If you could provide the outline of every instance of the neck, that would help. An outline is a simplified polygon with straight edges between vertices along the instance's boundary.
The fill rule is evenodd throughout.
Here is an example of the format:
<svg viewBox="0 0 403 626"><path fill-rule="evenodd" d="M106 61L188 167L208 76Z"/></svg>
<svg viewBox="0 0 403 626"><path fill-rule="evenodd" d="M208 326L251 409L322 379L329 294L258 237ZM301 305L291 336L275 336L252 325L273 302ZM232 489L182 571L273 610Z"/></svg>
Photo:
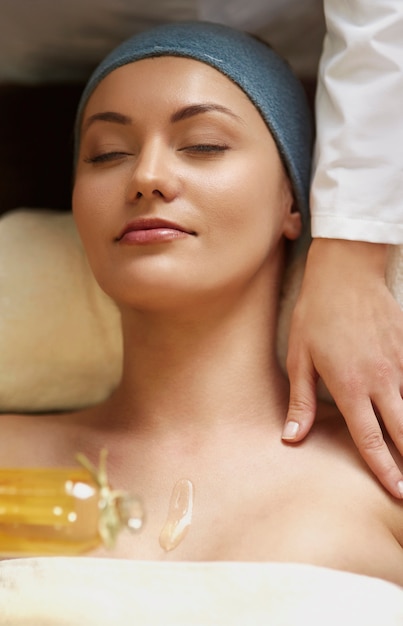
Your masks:
<svg viewBox="0 0 403 626"><path fill-rule="evenodd" d="M122 312L124 344L124 361L122 382L105 406L105 416L113 416L114 428L133 429L137 432L152 432L154 436L165 433L195 432L199 429L204 432L238 422L247 423L258 420L284 420L288 392L286 380L279 367L275 350L276 314L270 306L249 306L246 301L243 306L238 305L217 316L210 306L202 316L199 308L195 315L171 312L156 313Z"/></svg>

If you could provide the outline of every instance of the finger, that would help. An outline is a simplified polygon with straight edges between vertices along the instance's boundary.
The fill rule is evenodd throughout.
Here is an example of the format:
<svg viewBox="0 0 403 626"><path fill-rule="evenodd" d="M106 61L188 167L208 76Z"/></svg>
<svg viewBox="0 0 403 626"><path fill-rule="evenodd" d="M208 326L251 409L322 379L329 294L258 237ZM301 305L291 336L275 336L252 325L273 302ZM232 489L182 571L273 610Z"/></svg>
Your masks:
<svg viewBox="0 0 403 626"><path fill-rule="evenodd" d="M346 411L339 407L344 416L351 435L361 455L375 475L384 487L394 496L401 499L403 498L403 476L385 441L380 425L377 419L370 399L368 397L358 410L356 404L353 411Z"/></svg>
<svg viewBox="0 0 403 626"><path fill-rule="evenodd" d="M403 402L400 393L393 398L389 395L384 394L379 399L373 398L379 414L382 420L385 430L399 453L403 456Z"/></svg>
<svg viewBox="0 0 403 626"><path fill-rule="evenodd" d="M283 428L282 439L288 442L296 442L300 441L307 435L311 428L315 419L317 404L316 389L317 375L312 362L309 358L304 361L299 360L298 364L287 362L290 384L290 395L289 404L286 421Z"/></svg>

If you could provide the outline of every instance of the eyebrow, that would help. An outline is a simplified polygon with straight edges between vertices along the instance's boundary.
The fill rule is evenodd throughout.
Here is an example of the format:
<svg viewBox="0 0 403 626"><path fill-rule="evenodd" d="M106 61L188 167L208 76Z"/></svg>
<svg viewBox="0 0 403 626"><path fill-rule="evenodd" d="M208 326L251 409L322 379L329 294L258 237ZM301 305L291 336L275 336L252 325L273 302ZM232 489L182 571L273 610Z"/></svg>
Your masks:
<svg viewBox="0 0 403 626"><path fill-rule="evenodd" d="M242 119L234 113L229 109L223 105L212 103L204 103L200 104L197 104L186 106L173 113L169 120L174 123L184 120L197 115L212 112L217 112L225 114L230 116L239 121Z"/></svg>
<svg viewBox="0 0 403 626"><path fill-rule="evenodd" d="M195 104L186 106L173 113L170 118L170 123L176 123L180 121L185 120L198 115L213 112L218 112L230 116L239 121L243 121L238 116L225 106L213 103L204 103L200 104ZM98 121L113 123L121 125L130 125L133 121L131 117L114 111L106 111L93 114L85 121L82 132L84 132L94 123Z"/></svg>
<svg viewBox="0 0 403 626"><path fill-rule="evenodd" d="M83 128L84 133L91 125L97 121L101 121L114 123L122 125L128 125L132 123L132 119L128 116L117 112L110 111L106 111L93 114L85 121Z"/></svg>

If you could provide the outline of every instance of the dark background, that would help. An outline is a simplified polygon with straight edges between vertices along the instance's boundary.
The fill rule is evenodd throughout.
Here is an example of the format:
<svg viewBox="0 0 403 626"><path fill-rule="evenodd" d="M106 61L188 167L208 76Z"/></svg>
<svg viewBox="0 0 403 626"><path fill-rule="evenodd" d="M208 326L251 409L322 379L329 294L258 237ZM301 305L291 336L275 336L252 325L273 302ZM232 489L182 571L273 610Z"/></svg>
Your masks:
<svg viewBox="0 0 403 626"><path fill-rule="evenodd" d="M73 127L75 112L83 86L76 84L31 86L9 85L0 87L0 213L22 206L41 208L70 209L71 182L72 178Z"/></svg>

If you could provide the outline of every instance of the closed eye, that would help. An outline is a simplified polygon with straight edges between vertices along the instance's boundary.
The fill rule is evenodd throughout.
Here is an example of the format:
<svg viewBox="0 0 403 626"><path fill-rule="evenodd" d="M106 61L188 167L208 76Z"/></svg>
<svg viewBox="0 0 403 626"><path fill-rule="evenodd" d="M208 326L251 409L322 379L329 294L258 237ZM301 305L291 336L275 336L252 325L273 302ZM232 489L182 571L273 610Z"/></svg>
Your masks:
<svg viewBox="0 0 403 626"><path fill-rule="evenodd" d="M215 153L222 152L230 148L225 144L195 144L197 145L187 146L178 150L181 151L192 152L197 153Z"/></svg>
<svg viewBox="0 0 403 626"><path fill-rule="evenodd" d="M121 159L131 155L128 153L116 151L112 151L110 152L102 153L95 156L91 157L84 158L84 162L89 163L103 163Z"/></svg>

